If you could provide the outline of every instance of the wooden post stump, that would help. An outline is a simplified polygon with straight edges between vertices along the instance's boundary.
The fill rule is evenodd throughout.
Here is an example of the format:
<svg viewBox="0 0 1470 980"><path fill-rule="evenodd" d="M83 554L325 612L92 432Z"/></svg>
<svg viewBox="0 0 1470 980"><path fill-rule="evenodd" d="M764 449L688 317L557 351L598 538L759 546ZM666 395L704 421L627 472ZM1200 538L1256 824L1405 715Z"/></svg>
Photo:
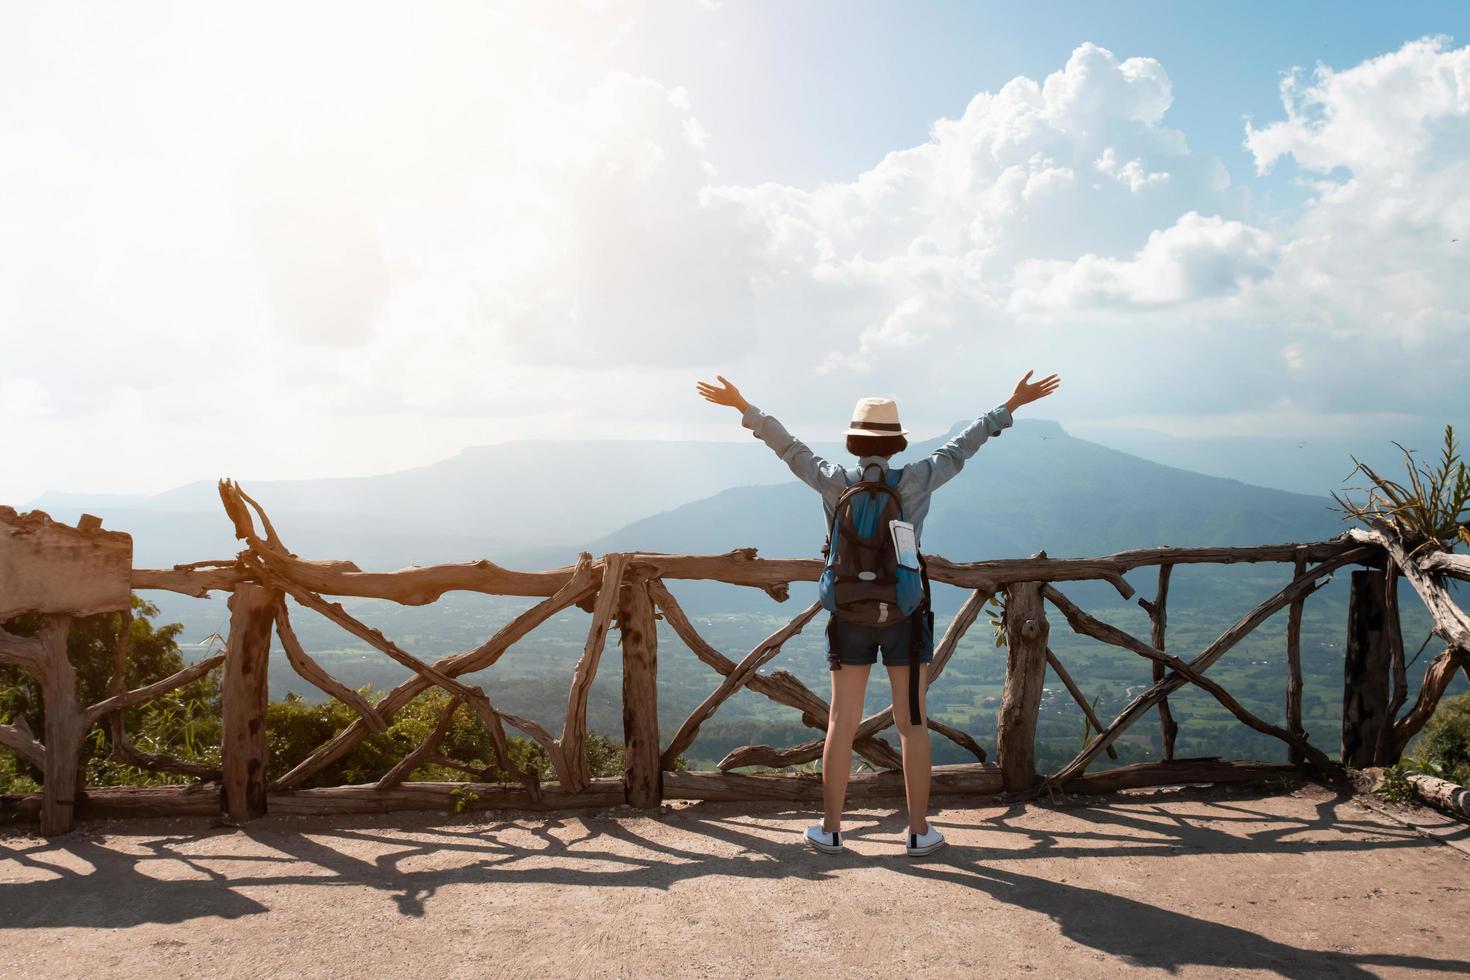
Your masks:
<svg viewBox="0 0 1470 980"><path fill-rule="evenodd" d="M1036 781L1035 762L1035 733L1045 673L1049 626L1045 616L1040 582L1021 582L1009 586L1005 610L1005 624L1007 636L1007 660L1005 686L998 720L997 753L1004 791L1014 792L1030 789Z"/></svg>
<svg viewBox="0 0 1470 980"><path fill-rule="evenodd" d="M1377 568L1352 571L1344 668L1341 753L1343 765L1360 768L1379 764L1378 748L1383 727L1390 723L1388 713L1393 631L1398 629L1396 618L1391 622L1384 601L1385 573Z"/></svg>
<svg viewBox="0 0 1470 980"><path fill-rule="evenodd" d="M70 832L74 823L77 798L83 784L78 768L83 739L87 728L78 692L76 671L69 660L68 645L71 617L63 615L48 615L38 637L44 650L43 672L39 678L45 710L44 731L43 799L39 820L41 834L49 836Z"/></svg>
<svg viewBox="0 0 1470 980"><path fill-rule="evenodd" d="M618 625L622 652L622 690L624 737L624 781L626 802L633 807L646 808L658 806L662 799L662 772L657 701L657 639L655 614L646 579L633 578L624 582L619 597Z"/></svg>
<svg viewBox="0 0 1470 980"><path fill-rule="evenodd" d="M221 755L223 779L220 800L221 814L235 822L265 815L267 807L267 734L265 725L268 700L267 672L275 605L281 594L251 583L239 583L229 601L231 617L222 684L222 732Z"/></svg>
<svg viewBox="0 0 1470 980"><path fill-rule="evenodd" d="M1151 629L1151 645L1158 650L1166 650L1165 641L1167 625L1167 604L1168 590L1173 564L1161 564L1158 571L1158 587L1152 607L1146 609L1150 613ZM1162 756L1165 761L1172 761L1178 732L1178 725L1172 715L1166 696L1159 701L1158 708L1160 725ZM1155 685L1165 677L1164 665L1156 661L1152 663L1152 677Z"/></svg>
<svg viewBox="0 0 1470 980"><path fill-rule="evenodd" d="M1286 642L1286 655L1288 671L1285 702L1286 728L1292 734L1305 737L1305 731L1302 720L1302 704L1303 682L1300 659L1300 637L1302 616L1304 607L1304 597L1299 597L1289 606ZM1305 548L1299 548L1294 565L1293 579L1299 578L1305 573L1306 565ZM1290 763L1299 765L1305 763L1305 754L1296 746L1291 746L1287 752Z"/></svg>

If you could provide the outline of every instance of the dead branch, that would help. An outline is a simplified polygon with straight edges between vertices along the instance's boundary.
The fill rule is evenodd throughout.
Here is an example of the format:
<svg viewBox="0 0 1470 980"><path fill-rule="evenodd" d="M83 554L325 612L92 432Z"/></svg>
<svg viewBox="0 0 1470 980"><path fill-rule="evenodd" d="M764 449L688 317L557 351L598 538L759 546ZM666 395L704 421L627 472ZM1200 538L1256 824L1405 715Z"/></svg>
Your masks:
<svg viewBox="0 0 1470 980"><path fill-rule="evenodd" d="M694 741L703 722L709 718L725 700L741 688L758 669L778 654L786 641L799 633L822 608L820 602L815 602L796 617L762 641L726 675L718 688L713 692L690 714L662 753L661 764L665 770L673 769L678 756Z"/></svg>
<svg viewBox="0 0 1470 980"><path fill-rule="evenodd" d="M0 724L0 744L10 749L26 759L39 769L45 769L45 747L35 739L24 716L17 716L13 724Z"/></svg>
<svg viewBox="0 0 1470 980"><path fill-rule="evenodd" d="M1090 703L1050 647L1046 648L1046 658L1048 664L1082 711L1094 730L1101 732L1104 728ZM1106 750L1110 758L1117 759L1116 751L1110 744Z"/></svg>
<svg viewBox="0 0 1470 980"><path fill-rule="evenodd" d="M445 708L437 725L421 744L411 751L397 764L377 782L376 787L380 790L390 789L403 782L407 776L424 763L425 757L435 752L452 727L453 717L463 703L463 698L454 697Z"/></svg>
<svg viewBox="0 0 1470 980"><path fill-rule="evenodd" d="M803 723L810 727L826 731L829 705L791 673L778 670L769 675L756 674L748 679L746 687L800 712ZM697 657L723 675L727 675L735 669L736 664L705 641L694 628L675 598L661 581L654 579L649 582L650 595L664 616L665 620ZM901 757L888 743L859 735L854 742L854 751L879 768L901 768ZM742 750L738 749L724 760L729 760Z"/></svg>
<svg viewBox="0 0 1470 980"><path fill-rule="evenodd" d="M1359 547L1344 551L1316 566L1258 605L1224 632L1187 666L1198 676L1259 625L1294 599L1312 593L1330 580L1332 572L1344 565L1370 559L1375 548ZM1084 750L1053 777L1054 782L1063 783L1081 773L1099 753L1162 697L1186 683L1190 679L1175 671L1140 695L1124 709L1107 729L1094 738ZM1291 745L1297 743L1289 734L1279 729ZM1310 750L1321 756L1320 750Z"/></svg>
<svg viewBox="0 0 1470 980"><path fill-rule="evenodd" d="M517 616L477 649L441 658L433 665L444 673L455 677L485 669L494 664L507 649L556 614L572 606L597 589L603 566L584 555L573 576L558 593ZM317 772L342 758L369 736L371 730L358 718L272 785L275 790L285 790L298 786ZM373 705L380 716L387 722L415 697L433 685L415 673ZM508 716L504 716L546 747L558 774L565 770L559 748L541 726L529 728Z"/></svg>
<svg viewBox="0 0 1470 980"><path fill-rule="evenodd" d="M312 658L303 649L291 625L286 602L282 595L276 603L275 617L277 632L289 662L297 674L320 690L351 708L361 717L372 732L379 733L387 731L388 725L379 715L371 703L361 694L332 677Z"/></svg>
<svg viewBox="0 0 1470 980"><path fill-rule="evenodd" d="M151 699L192 682L224 662L224 655L217 655L191 665L160 681L106 698L87 709L83 716L84 724L87 729L102 717L111 712L120 711Z"/></svg>
<svg viewBox="0 0 1470 980"><path fill-rule="evenodd" d="M614 613L618 606L619 594L627 562L627 554L615 553L606 556L606 564L583 653L575 669L559 744L565 756L568 773L565 781L569 789L578 791L586 787L590 778L587 768L585 741L587 702Z"/></svg>

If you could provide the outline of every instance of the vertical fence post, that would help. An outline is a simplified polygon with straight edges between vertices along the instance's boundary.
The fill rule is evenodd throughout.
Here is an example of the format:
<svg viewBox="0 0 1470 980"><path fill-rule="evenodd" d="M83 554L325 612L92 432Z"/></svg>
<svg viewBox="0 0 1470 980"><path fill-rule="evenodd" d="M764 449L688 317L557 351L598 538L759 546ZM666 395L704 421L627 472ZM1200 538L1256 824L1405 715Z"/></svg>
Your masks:
<svg viewBox="0 0 1470 980"><path fill-rule="evenodd" d="M267 806L267 734L265 725L268 700L267 671L277 593L247 581L237 585L228 603L231 615L222 686L222 769L221 814L235 822L265 815Z"/></svg>
<svg viewBox="0 0 1470 980"><path fill-rule="evenodd" d="M41 812L39 819L41 834L48 836L66 833L73 828L77 798L82 787L79 762L85 730L82 707L79 700L77 674L69 659L68 646L71 616L53 614L46 616L39 635L44 657L39 678L45 712L43 733L45 752L43 769L44 777Z"/></svg>
<svg viewBox="0 0 1470 980"><path fill-rule="evenodd" d="M1343 765L1360 768L1378 763L1377 749L1382 728L1387 722L1391 652L1389 630L1398 626L1388 622L1384 601L1385 572L1376 568L1352 571L1344 665L1341 754Z"/></svg>
<svg viewBox="0 0 1470 980"><path fill-rule="evenodd" d="M1304 737L1306 733L1303 726L1302 713L1303 682L1300 658L1300 638L1304 599L1300 597L1290 603L1288 615L1286 642L1286 656L1288 672L1285 705L1286 728L1291 734ZM1293 580L1302 576L1306 568L1306 550L1304 546L1298 548L1294 563ZM1305 754L1295 745L1289 747L1288 758L1293 765L1302 765L1306 760Z"/></svg>
<svg viewBox="0 0 1470 980"><path fill-rule="evenodd" d="M1145 607L1150 614L1151 630L1151 644L1155 649L1164 650L1167 624L1167 605L1168 589L1173 565L1166 563L1159 566L1156 598L1151 607ZM1163 760L1169 761L1173 759L1178 726L1173 717L1166 696L1160 699L1158 706ZM1152 677L1155 684L1164 679L1165 671L1163 663L1154 661L1152 665Z"/></svg>
<svg viewBox="0 0 1470 980"><path fill-rule="evenodd" d="M633 807L649 808L658 806L662 799L662 775L660 737L657 707L657 637L655 613L646 578L627 576L620 592L618 622L622 655L622 693L624 736L624 779L625 801Z"/></svg>
<svg viewBox="0 0 1470 980"><path fill-rule="evenodd" d="M1023 582L1009 585L1004 615L1007 638L1007 661L1004 691L998 721L997 752L1004 791L1013 792L1029 789L1035 782L1035 732L1044 680L1049 624L1045 618L1040 582Z"/></svg>

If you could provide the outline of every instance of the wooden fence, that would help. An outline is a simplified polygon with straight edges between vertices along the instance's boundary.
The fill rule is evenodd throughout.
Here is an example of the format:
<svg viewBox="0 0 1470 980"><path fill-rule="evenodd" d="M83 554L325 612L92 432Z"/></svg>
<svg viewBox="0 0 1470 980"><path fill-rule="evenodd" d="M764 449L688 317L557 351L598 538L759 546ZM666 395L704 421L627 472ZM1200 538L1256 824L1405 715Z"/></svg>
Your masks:
<svg viewBox="0 0 1470 980"><path fill-rule="evenodd" d="M515 572L487 561L366 573L350 562L305 560L288 551L262 507L232 481L220 482L221 501L244 548L236 558L156 569L130 569L131 541L88 517L75 529L0 507L0 622L20 611L45 613L45 626L35 638L0 632L0 661L36 676L45 701L45 729L39 741L21 718L0 726L0 744L32 761L44 774L44 793L7 801L10 810L38 815L43 833L63 833L81 815L218 813L235 822L271 813L320 814L449 808L456 794L476 808L548 809L626 804L649 808L666 799L819 800L820 777L805 773L744 773L740 767L788 767L820 757L830 705L789 671L759 672L822 611L813 603L736 661L701 637L669 588L670 581L714 580L787 598L789 583L816 581L822 567L816 559L760 559L752 548L702 556L643 553L583 554L576 565L539 572ZM991 596L1005 595L1006 671L992 761L972 735L930 718L927 727L975 756L975 762L934 767L933 792L1025 797L1052 786L1071 792L1103 792L1136 786L1247 780L1295 766L1337 766L1303 731L1300 632L1303 602L1343 567L1355 565L1347 624L1342 763L1358 766L1391 762L1428 719L1457 669L1470 672L1470 620L1447 596L1445 577L1470 578L1470 559L1440 551L1412 561L1392 528L1380 525L1319 542L1220 548L1153 548L1094 558L1032 558L964 563L929 557L930 578L970 592L937 644L928 679L934 685ZM152 685L124 690L128 629L120 631L110 697L82 706L65 646L72 616L127 608L131 590L161 590L196 596L229 591L230 627L225 650ZM574 606L590 614L586 642L570 683L560 732L496 708L485 690L458 679L489 667L548 619ZM423 606L452 591L542 598L474 649L428 663L325 597L365 597ZM1171 572L1176 564L1288 563L1293 576L1190 659L1169 651L1166 613ZM123 710L187 684L223 664L221 768L137 751L123 730ZM356 718L279 779L267 780L266 673L273 632L297 674L354 711ZM728 753L715 772L675 770L675 761L721 704L744 687L795 710L814 737L793 747L745 746ZM1151 662L1153 682L1108 723L1098 719L1049 643L1048 603L1072 631L1129 651ZM1290 765L1173 758L1177 727L1168 697L1187 684L1208 693L1242 723L1287 745ZM1284 608L1287 612L1284 728L1250 711L1206 673L1248 634ZM375 784L305 789L303 785L388 724L414 697L437 686L450 697L439 726ZM372 702L328 674L303 647L290 621L286 598L336 624L411 672L410 678ZM612 630L621 634L624 771L622 778L592 778L586 748L588 698ZM667 740L657 722L658 618L719 677L714 689ZM1035 733L1045 672L1051 669L1098 732L1073 759L1048 776L1035 772ZM81 741L94 724L107 724L115 759L197 778L190 786L87 788L77 773ZM1428 667L1416 701L1406 712L1407 688L1395 597L1402 574L1428 607L1445 648ZM1128 602L1136 598L1123 573L1157 567L1156 593L1135 599L1150 617L1147 641L1080 609L1060 586L1100 578ZM853 749L875 769L850 778L849 799L902 797L901 756L881 734L895 722L890 707L860 722ZM1128 729L1152 713L1161 727L1164 760L1088 774L1088 767ZM497 760L491 767L447 757L441 748L452 717L467 705L491 737ZM542 784L534 768L517 769L508 753L507 725L544 748L557 779ZM427 763L464 771L468 783L412 782L407 777ZM487 781L495 771L515 774L513 783Z"/></svg>

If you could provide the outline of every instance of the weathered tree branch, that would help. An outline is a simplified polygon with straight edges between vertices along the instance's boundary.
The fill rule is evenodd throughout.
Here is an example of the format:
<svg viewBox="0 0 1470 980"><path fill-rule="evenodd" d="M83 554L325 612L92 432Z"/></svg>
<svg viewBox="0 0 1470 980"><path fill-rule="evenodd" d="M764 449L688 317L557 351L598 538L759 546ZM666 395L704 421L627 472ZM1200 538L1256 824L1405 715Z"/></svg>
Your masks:
<svg viewBox="0 0 1470 980"><path fill-rule="evenodd" d="M162 753L147 753L138 749L126 735L124 711L109 712L106 719L110 748L109 756L112 761L143 769L172 772L205 780L219 780L222 776L221 769ZM107 689L110 695L125 694L127 661L130 648L130 635L133 618L130 608L122 611L118 633L114 641L113 659L114 667Z"/></svg>
<svg viewBox="0 0 1470 980"><path fill-rule="evenodd" d="M1393 758L1400 756L1409 743L1423 728L1432 716L1438 703L1453 680L1455 672L1462 667L1470 666L1470 655L1456 647L1447 646L1426 668L1415 704L1405 716L1394 723L1391 746Z"/></svg>
<svg viewBox="0 0 1470 980"><path fill-rule="evenodd" d="M1352 529L1348 533L1355 541L1381 546L1415 589L1431 615L1434 633L1451 645L1470 654L1470 617L1453 602L1444 586L1433 578L1416 560L1409 558L1406 548L1388 524L1380 520L1369 517L1374 530Z"/></svg>
<svg viewBox="0 0 1470 980"><path fill-rule="evenodd" d="M1165 639L1167 627L1167 597L1173 566L1169 564L1162 564L1158 569L1156 597L1152 602L1139 598L1139 603L1149 615L1151 627L1151 645L1156 649L1165 650ZM1172 715L1167 697L1160 700L1158 707L1164 761L1173 760L1178 727ZM1154 683L1158 683L1164 676L1164 666L1155 661L1152 665L1152 675Z"/></svg>
<svg viewBox="0 0 1470 980"><path fill-rule="evenodd" d="M1298 597L1289 604L1286 637L1287 682L1285 703L1286 727L1293 735L1305 738L1306 734L1302 720L1302 706L1303 684L1300 656L1300 638L1302 617L1304 608L1304 598ZM1295 559L1293 577L1297 578L1305 573L1307 560L1303 548ZM1289 752L1289 758L1292 763L1298 764L1304 761L1304 755L1294 745Z"/></svg>
<svg viewBox="0 0 1470 980"><path fill-rule="evenodd" d="M321 594L382 598L412 605L430 603L449 591L472 591L486 594L548 596L556 593L576 571L572 566L536 572L515 572L488 561L409 568L390 572L364 572L350 562L302 560L257 534L246 496L236 483L221 481L221 498L240 538L272 568L304 587ZM1237 547L1140 549L1094 558L1070 559L1030 558L956 564L936 555L927 559L933 581L992 592L1009 583L1030 580L1060 581L1098 579L1110 581L1126 599L1134 592L1121 576L1133 568L1164 563L1291 562L1298 547L1306 547L1309 560L1322 561L1354 546L1341 536L1325 542ZM638 577L719 580L733 585L760 588L782 599L790 582L817 581L823 564L819 558L757 559L755 549L741 548L722 555L679 555L637 552L628 554L629 565ZM249 574L235 567L189 569L178 567L172 570L134 569L133 588L160 588L201 596L213 589L226 589Z"/></svg>
<svg viewBox="0 0 1470 980"><path fill-rule="evenodd" d="M805 626L822 608L820 602L814 602L795 618L762 641L725 676L721 684L688 716L661 755L661 765L666 770L672 770L679 755L694 741L703 722L711 716L726 699L742 688L758 669L778 654L787 640L800 633Z"/></svg>
<svg viewBox="0 0 1470 980"><path fill-rule="evenodd" d="M597 590L603 566L584 553L574 575L558 593L518 615L477 649L441 658L433 665L446 674L455 677L489 668L515 643L556 614L574 605ZM372 733L365 723L358 718L273 784L272 789L281 790L297 787L317 772L343 758ZM407 679L373 705L378 713L386 722L417 696L433 685L424 678L417 674ZM564 770L559 747L553 753L552 746L535 732L546 733L538 726L533 730L507 716L507 720L526 731L546 748L559 774Z"/></svg>
<svg viewBox="0 0 1470 980"><path fill-rule="evenodd" d="M1440 778L1419 774L1407 776L1407 779L1415 796L1422 801L1443 811L1465 819L1470 819L1470 789Z"/></svg>
<svg viewBox="0 0 1470 980"><path fill-rule="evenodd" d="M579 791L589 785L590 776L587 764L585 744L587 702L614 613L618 607L619 595L627 563L627 554L615 553L606 556L606 565L583 652L574 672L559 744L565 756L569 776L563 782L570 791Z"/></svg>
<svg viewBox="0 0 1470 980"><path fill-rule="evenodd" d="M1419 563L1424 572L1431 575L1442 575L1470 581L1470 555L1461 555L1448 552L1434 552L1419 559Z"/></svg>
<svg viewBox="0 0 1470 980"><path fill-rule="evenodd" d="M1304 597L1324 585L1331 577L1331 573L1344 565L1371 559L1376 548L1360 547L1344 551L1316 566L1258 605L1224 632L1187 666L1198 676L1245 636L1276 612L1299 596ZM1175 671L1140 695L1123 710L1106 730L1092 739L1087 747L1052 778L1052 782L1063 783L1084 771L1091 761L1146 711L1156 705L1159 698L1177 689L1191 679ZM1312 748L1308 755L1322 757L1319 749ZM1291 745L1297 742L1283 731Z"/></svg>
<svg viewBox="0 0 1470 980"><path fill-rule="evenodd" d="M1394 722L1407 699L1407 675L1402 636L1398 598L1398 568L1394 562L1387 562L1384 579L1384 626L1389 647L1391 674L1391 694L1387 707L1385 722L1379 730L1373 757L1381 763L1389 764L1398 761L1398 753L1393 753L1394 737Z"/></svg>
<svg viewBox="0 0 1470 980"><path fill-rule="evenodd" d="M224 662L224 655L216 655L189 666L159 681L109 697L91 706L84 713L84 730L109 713L122 710L152 699L196 680Z"/></svg>
<svg viewBox="0 0 1470 980"><path fill-rule="evenodd" d="M1043 586L1043 594L1061 609L1074 630L1102 641L1131 650L1171 669L1176 675L1208 692L1243 723L1257 731L1281 739L1319 765L1325 765L1328 760L1324 754L1310 745L1305 738L1266 722L1244 707L1221 686L1178 658L1153 648L1122 631L1085 613L1051 585Z"/></svg>
<svg viewBox="0 0 1470 980"><path fill-rule="evenodd" d="M29 761L36 767L45 770L45 748L34 736L23 716L17 716L13 724L0 724L0 744L10 749Z"/></svg>
<svg viewBox="0 0 1470 980"><path fill-rule="evenodd" d="M1105 728L1098 719L1092 706L1050 647L1046 648L1046 658L1048 664L1082 711L1092 728L1100 733ZM1110 758L1117 759L1116 751L1110 744L1106 750Z"/></svg>
<svg viewBox="0 0 1470 980"><path fill-rule="evenodd" d="M722 769L754 765L762 765L777 768L809 762L821 756L825 745L825 738L818 738L783 749L764 745L742 746L731 751L718 765ZM959 643L993 594L983 590L978 590L971 593L949 624L930 663L928 684L932 685L956 650ZM864 741L871 739L894 724L893 707L889 705L860 722L854 737L854 748ZM926 727L952 740L984 762L986 758L985 750L966 733L930 718ZM901 757L895 765L882 768L901 768Z"/></svg>
<svg viewBox="0 0 1470 980"><path fill-rule="evenodd" d="M0 628L0 665L17 667L35 675L44 669L45 655L44 645L38 637L25 637L14 635Z"/></svg>
<svg viewBox="0 0 1470 980"><path fill-rule="evenodd" d="M424 763L425 757L434 753L448 733L452 725L454 716L463 703L463 698L453 697L445 708L435 729L415 748L377 782L377 789L384 790L398 786L414 770Z"/></svg>
<svg viewBox="0 0 1470 980"><path fill-rule="evenodd" d="M375 628L370 627L353 617L338 603L329 603L317 595L296 585L275 572L247 558L247 563L260 578L274 588L289 595L306 608L312 609L387 655L396 662L420 675L427 681L443 689L453 697L459 697L478 715L490 731L499 721L481 688L462 684L449 675L405 651Z"/></svg>
<svg viewBox="0 0 1470 980"><path fill-rule="evenodd" d="M778 670L768 676L757 674L748 679L746 687L800 712L803 724L822 731L826 730L829 705L792 674ZM693 627L683 610L663 582L656 579L649 581L650 594L667 622L697 657L723 675L728 675L737 664L706 642ZM886 742L868 737L857 737L854 742L854 751L879 768L901 767L901 756ZM737 748L720 763L721 767L745 763L729 763L743 750Z"/></svg>
<svg viewBox="0 0 1470 980"><path fill-rule="evenodd" d="M291 625L287 605L283 597L277 602L275 617L277 632L289 662L297 674L320 690L351 708L363 719L369 729L376 733L387 732L387 724L379 715L371 703L361 694L335 679L304 651Z"/></svg>

